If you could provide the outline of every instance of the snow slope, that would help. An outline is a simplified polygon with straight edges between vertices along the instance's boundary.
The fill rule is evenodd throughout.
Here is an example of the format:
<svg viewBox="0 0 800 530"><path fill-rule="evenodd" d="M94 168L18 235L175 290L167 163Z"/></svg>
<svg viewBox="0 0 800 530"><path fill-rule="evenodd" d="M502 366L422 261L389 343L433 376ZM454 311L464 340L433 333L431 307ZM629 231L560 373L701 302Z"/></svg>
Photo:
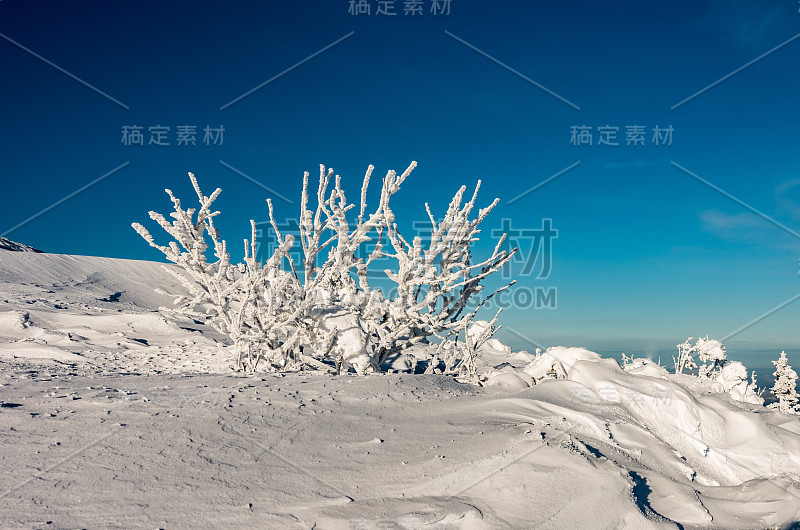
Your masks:
<svg viewBox="0 0 800 530"><path fill-rule="evenodd" d="M491 342L482 359L486 387L464 385L444 377L399 373L366 376L301 373L248 376L232 372L214 334L199 324L162 319L156 309L170 301L151 289L178 290L173 278L155 263L73 256L0 252L0 528L60 527L207 528L225 526L282 528L763 528L800 521L800 418L735 401L692 376L669 374L650 362L625 371L617 363L582 348L552 348L538 357ZM541 379L547 372L560 373L561 379Z"/></svg>
<svg viewBox="0 0 800 530"><path fill-rule="evenodd" d="M4 237L0 237L0 250L4 250L22 252L34 252L41 253L42 251L33 247L12 241Z"/></svg>
<svg viewBox="0 0 800 530"><path fill-rule="evenodd" d="M156 285L169 292L180 291L181 285L157 263L94 257L10 252L0 254L0 358L37 358L76 363L88 370L106 372L160 373L229 371L227 359L220 353L211 331L190 321L178 322L168 321L158 314L158 307L171 304L171 298L153 292Z"/></svg>

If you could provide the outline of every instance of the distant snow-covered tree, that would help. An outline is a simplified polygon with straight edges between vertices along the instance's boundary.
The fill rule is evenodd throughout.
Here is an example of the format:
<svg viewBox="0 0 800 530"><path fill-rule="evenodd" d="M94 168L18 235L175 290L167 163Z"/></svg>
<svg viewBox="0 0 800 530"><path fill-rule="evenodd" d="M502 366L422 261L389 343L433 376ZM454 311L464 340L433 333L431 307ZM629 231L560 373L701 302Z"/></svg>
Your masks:
<svg viewBox="0 0 800 530"><path fill-rule="evenodd" d="M768 406L783 412L800 412L800 408L798 405L799 398L796 389L796 384L798 376L788 363L785 351L782 351L780 357L771 363L775 365L775 383L771 391L778 400Z"/></svg>
<svg viewBox="0 0 800 530"><path fill-rule="evenodd" d="M705 338L698 338L697 342L694 347L698 354L701 361L714 363L712 369L717 367L721 368L724 367L727 355L724 345L719 340L711 339L710 340L707 334Z"/></svg>
<svg viewBox="0 0 800 530"><path fill-rule="evenodd" d="M681 373L686 369L698 369L698 375L702 378L710 377L712 371L724 367L727 355L725 348L721 341L714 339L709 339L707 334L706 337L699 337L693 346L691 343L692 337L690 337L683 343L677 345L678 351L678 357L673 359L676 374ZM698 366L694 359L694 355L698 355L699 359L705 363L702 365Z"/></svg>
<svg viewBox="0 0 800 530"><path fill-rule="evenodd" d="M697 350L695 346L692 346L690 342L693 337L689 337L685 342L677 345L678 351L678 355L677 359L673 358L675 369L675 373L682 373L684 369L695 369L697 366L694 361L693 355Z"/></svg>
<svg viewBox="0 0 800 530"><path fill-rule="evenodd" d="M623 369L632 363L634 356L629 357L623 352L621 355L621 365Z"/></svg>
<svg viewBox="0 0 800 530"><path fill-rule="evenodd" d="M684 369L696 369L698 377L706 381L714 391L729 394L733 400L747 403L763 405L762 390L757 389L755 371L748 380L747 368L739 361L727 362L727 353L722 341L711 339L707 335L697 339L694 345L691 344L692 336L683 343L678 345L678 358L673 358L675 366L675 373L682 373ZM698 365L694 359L695 353L703 364Z"/></svg>
<svg viewBox="0 0 800 530"><path fill-rule="evenodd" d="M728 393L732 399L742 402L763 405L763 401L756 387L754 378L748 381L748 373L746 367L740 361L733 361L728 363L713 375L712 387L715 391Z"/></svg>

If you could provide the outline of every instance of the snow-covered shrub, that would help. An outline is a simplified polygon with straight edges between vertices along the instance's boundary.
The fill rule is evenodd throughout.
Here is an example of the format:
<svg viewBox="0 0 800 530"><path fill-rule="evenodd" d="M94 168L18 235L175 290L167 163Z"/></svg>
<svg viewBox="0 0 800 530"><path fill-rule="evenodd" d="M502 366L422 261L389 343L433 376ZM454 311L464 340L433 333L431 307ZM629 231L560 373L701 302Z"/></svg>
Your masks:
<svg viewBox="0 0 800 530"><path fill-rule="evenodd" d="M694 348L697 352L700 360L707 363L713 361L713 368L719 367L720 368L724 367L727 355L724 345L719 340L713 339L709 339L708 335L704 338L698 338Z"/></svg>
<svg viewBox="0 0 800 530"><path fill-rule="evenodd" d="M756 387L754 375L750 382L748 382L748 373L746 368L741 362L733 361L728 363L720 369L713 379L711 388L717 392L730 394L731 398L737 401L759 405L763 405L763 401Z"/></svg>
<svg viewBox="0 0 800 530"><path fill-rule="evenodd" d="M675 374L682 373L684 369L696 369L698 378L707 380L715 392L726 393L730 394L731 398L738 401L756 404L763 404L761 393L756 386L755 372L748 381L747 368L740 362L727 362L727 352L721 341L714 339L709 339L708 335L697 339L694 345L691 344L692 336L683 343L678 345L678 359L673 358L675 366ZM695 353L703 364L699 365L694 360Z"/></svg>
<svg viewBox="0 0 800 530"><path fill-rule="evenodd" d="M444 373L456 375L457 379L462 382L477 384L479 383L477 360L479 351L500 327L496 325L500 312L499 310L491 321L472 321L472 312L462 322L460 328L454 329L456 333L463 330L464 340L460 341L457 337L454 342L447 340L442 341L433 360L426 370L426 373L433 373L440 357L444 362Z"/></svg>
<svg viewBox="0 0 800 530"><path fill-rule="evenodd" d="M684 369L694 369L698 367L694 361L693 355L696 351L695 346L692 346L690 342L693 337L689 337L684 343L677 345L678 351L678 355L677 359L673 358L675 369L675 373L682 373Z"/></svg>
<svg viewBox="0 0 800 530"><path fill-rule="evenodd" d="M774 364L776 369L774 373L775 381L772 392L778 401L772 403L768 406L783 412L796 412L800 413L800 406L798 406L798 394L796 390L796 384L798 376L788 363L785 351L782 351L780 356L776 361L770 361Z"/></svg>
<svg viewBox="0 0 800 530"><path fill-rule="evenodd" d="M182 208L179 200L166 190L173 202L172 224L155 211L149 214L175 239L166 246L157 245L148 231L137 222L132 225L141 236L183 270L168 269L190 289L191 296L175 296L174 313L196 319L209 318L211 325L232 339L238 368L253 370L263 358L271 369L321 368L325 360L333 361L340 373L352 366L359 374L377 370L388 357L432 337L441 339L466 330L481 306L507 284L483 299L473 311L464 311L469 301L483 290L482 282L506 263L513 253L502 250L503 236L488 259L472 264L472 243L477 240L478 226L496 205L497 199L470 219L480 185L480 180L470 200L462 205L465 186L456 193L442 221L437 222L427 203L425 208L433 226L429 245L424 249L419 236L409 242L400 235L389 201L417 164L413 162L401 175L387 172L376 209L367 215L367 190L374 167L370 165L363 180L357 220L348 219L348 212L357 206L347 202L339 176L321 166L315 206L310 208L309 173L304 173L299 229L303 254L302 279L289 252L295 243L294 236L281 234L274 219L272 202L268 199L270 221L279 244L265 264L255 258L255 224L251 220L252 238L245 241L245 262L232 266L225 241L219 238L210 207L221 191L217 189L209 198L203 195L193 175L189 174L201 205L200 210ZM396 267L385 269L386 277L396 285L397 296L389 298L369 284L367 271L372 262L383 257L395 258ZM476 339L466 337L463 352L449 367L465 377L472 377ZM374 248L366 259L356 256L362 245L374 240ZM206 255L210 240L217 261L209 262ZM384 237L389 241L392 252L384 250Z"/></svg>
<svg viewBox="0 0 800 530"><path fill-rule="evenodd" d="M293 243L293 238L288 236L265 263L259 263L251 251L255 246L255 231L253 222L252 241L245 240L245 257L243 263L236 265L231 264L226 242L220 238L212 219L221 212L211 210L211 206L222 190L218 188L209 196L204 196L194 175L188 173L201 207L183 209L180 201L169 189L165 190L170 197L175 211L169 215L174 219L171 223L162 215L152 210L149 214L174 240L166 246L156 244L151 234L140 223L133 223L134 229L153 247L161 251L168 260L180 266L181 270L165 267L168 272L177 277L189 291L190 296L174 295L174 308L160 308L171 314L208 322L213 328L229 337L233 343L237 367L255 367L259 359L264 359L275 368L286 369L298 368L305 360L296 347L301 336L299 327L289 325L296 321L305 308L300 290L295 278L281 268L284 259L290 259L288 252ZM217 261L209 262L207 256L210 240Z"/></svg>
<svg viewBox="0 0 800 530"><path fill-rule="evenodd" d="M509 252L501 249L506 236L502 236L489 257L477 263L472 262L471 243L477 240L480 224L497 204L498 199L479 211L475 218L470 218L480 186L479 180L470 200L462 205L465 189L463 185L454 196L442 220L438 222L426 202L426 211L432 227L427 247L422 247L422 238L416 237L411 241L405 240L398 231L394 216L386 200L385 213L385 234L394 252L382 252L383 256L394 258L398 266L393 270L385 269L386 276L396 284L397 295L383 304L374 304L374 311L364 312L362 318L371 334L376 337L373 363L378 365L388 356L430 337L442 339L447 335L466 328L480 309L492 296L511 286L514 282L503 286L484 298L471 312L464 311L469 301L483 291L482 281L504 266L516 250ZM392 184L392 189L399 185L400 181Z"/></svg>
<svg viewBox="0 0 800 530"><path fill-rule="evenodd" d="M719 340L710 339L707 334L705 338L699 337L694 345L691 344L692 337L689 337L684 343L677 345L678 351L678 358L673 357L675 369L675 373L682 373L684 369L697 369L699 377L703 378L712 377L712 372L716 369L721 369L725 365L727 354L724 345ZM696 353L699 358L704 364L698 366L693 358Z"/></svg>
<svg viewBox="0 0 800 530"><path fill-rule="evenodd" d="M308 174L305 173L300 226L304 258L304 291L315 293L319 310L324 313L334 310L338 317L350 320L349 329L356 329L352 322L357 321L361 337L346 344L338 338L333 346L339 371L346 370L350 364L360 373L377 370L386 359L431 337L442 339L464 328L488 299L511 284L502 287L487 297L471 312L463 311L469 301L483 290L482 282L506 263L513 253L502 250L503 236L488 259L473 264L471 246L480 231L478 227L498 202L497 198L471 218L480 185L479 181L470 200L462 205L465 186L458 190L442 220L437 222L427 202L425 208L432 226L428 247L422 248L422 238L416 237L410 242L400 234L389 202L417 164L413 162L400 176L391 169L384 178L377 208L366 217L368 185L374 168L370 165L362 183L357 222L351 227L346 213L356 206L348 203L337 175L329 199L325 198L333 171L321 165L316 209L313 213L308 207ZM393 298L385 297L383 290L370 286L367 271L372 262L383 257L394 258L397 266L383 271L395 285ZM366 260L356 257L360 246L374 240L375 246ZM316 265L317 255L330 244L328 259L320 266ZM384 238L389 242L392 252L385 250ZM324 315L317 323L327 328ZM277 230L274 222L270 202L270 214L273 228Z"/></svg>

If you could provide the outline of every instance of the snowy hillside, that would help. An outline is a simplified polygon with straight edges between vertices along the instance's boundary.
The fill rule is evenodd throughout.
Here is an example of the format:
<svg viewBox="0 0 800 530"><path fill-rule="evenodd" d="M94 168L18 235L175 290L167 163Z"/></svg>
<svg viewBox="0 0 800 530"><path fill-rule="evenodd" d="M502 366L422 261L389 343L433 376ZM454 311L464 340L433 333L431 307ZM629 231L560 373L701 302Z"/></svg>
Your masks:
<svg viewBox="0 0 800 530"><path fill-rule="evenodd" d="M725 385L686 374L672 374L644 359L622 366L583 348L553 347L541 353L514 352L493 339L481 351L482 387L458 383L451 377L408 373L413 363L408 354L391 360L395 373L337 376L319 372L245 375L231 371L232 359L219 346L222 337L198 323L164 317L156 310L172 300L152 290L180 292L180 284L157 263L10 251L0 255L0 527L104 527L435 528L765 528L800 521L800 418L747 402ZM420 345L410 355L424 359L430 346Z"/></svg>
<svg viewBox="0 0 800 530"><path fill-rule="evenodd" d="M219 352L213 340L202 335L194 323L167 321L157 313L159 306L170 305L170 298L154 293L155 286L179 292L178 282L157 263L94 257L28 253L1 253L0 259L0 358L40 358L75 363L92 371L150 373L193 371L225 371L228 363L217 360ZM201 345L210 351L200 354Z"/></svg>
<svg viewBox="0 0 800 530"><path fill-rule="evenodd" d="M0 237L0 250L16 251L21 252L32 252L41 253L42 251L33 247L12 241L4 237Z"/></svg>

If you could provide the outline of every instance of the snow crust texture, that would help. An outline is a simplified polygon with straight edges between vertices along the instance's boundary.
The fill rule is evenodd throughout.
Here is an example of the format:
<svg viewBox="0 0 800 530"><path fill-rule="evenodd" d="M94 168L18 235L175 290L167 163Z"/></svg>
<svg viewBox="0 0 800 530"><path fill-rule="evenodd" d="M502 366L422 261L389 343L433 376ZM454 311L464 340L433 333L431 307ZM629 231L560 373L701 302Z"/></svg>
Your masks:
<svg viewBox="0 0 800 530"><path fill-rule="evenodd" d="M723 383L737 379L736 368L720 380L672 373L642 358L622 366L585 348L556 346L539 353L514 352L495 338L485 342L478 355L482 386L462 384L451 377L408 373L434 347L422 344L391 360L386 373L363 376L317 372L247 375L230 370L231 357L220 353L215 330L163 317L156 309L165 302L152 288L173 292L181 286L156 263L44 254L0 253L0 528L202 528L223 527L314 528L768 528L800 522L800 420L798 416L739 399Z"/></svg>

